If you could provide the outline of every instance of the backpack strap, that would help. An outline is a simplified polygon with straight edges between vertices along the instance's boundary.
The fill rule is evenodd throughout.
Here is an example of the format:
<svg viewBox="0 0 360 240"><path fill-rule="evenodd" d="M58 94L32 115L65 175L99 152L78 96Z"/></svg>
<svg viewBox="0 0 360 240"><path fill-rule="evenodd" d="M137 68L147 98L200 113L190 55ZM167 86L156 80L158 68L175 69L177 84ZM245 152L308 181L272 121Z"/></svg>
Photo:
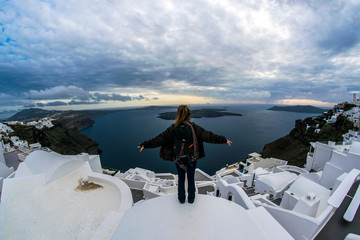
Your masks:
<svg viewBox="0 0 360 240"><path fill-rule="evenodd" d="M194 148L194 152L191 160L194 161L196 161L198 157L198 144L197 139L194 128L193 129L192 123L191 125L188 121L184 121L185 124L189 126L190 126L192 132L193 140Z"/></svg>

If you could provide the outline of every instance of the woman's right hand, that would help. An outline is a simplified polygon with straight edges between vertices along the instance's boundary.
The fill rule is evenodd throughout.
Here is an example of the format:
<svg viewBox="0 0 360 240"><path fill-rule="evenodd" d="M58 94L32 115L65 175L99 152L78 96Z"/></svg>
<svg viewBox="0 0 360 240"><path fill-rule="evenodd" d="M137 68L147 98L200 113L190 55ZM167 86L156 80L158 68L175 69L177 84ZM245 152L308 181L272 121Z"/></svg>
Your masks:
<svg viewBox="0 0 360 240"><path fill-rule="evenodd" d="M227 139L227 144L230 148L231 147L232 141L228 140Z"/></svg>
<svg viewBox="0 0 360 240"><path fill-rule="evenodd" d="M140 151L141 153L144 148L144 146L139 146L136 148L140 148Z"/></svg>

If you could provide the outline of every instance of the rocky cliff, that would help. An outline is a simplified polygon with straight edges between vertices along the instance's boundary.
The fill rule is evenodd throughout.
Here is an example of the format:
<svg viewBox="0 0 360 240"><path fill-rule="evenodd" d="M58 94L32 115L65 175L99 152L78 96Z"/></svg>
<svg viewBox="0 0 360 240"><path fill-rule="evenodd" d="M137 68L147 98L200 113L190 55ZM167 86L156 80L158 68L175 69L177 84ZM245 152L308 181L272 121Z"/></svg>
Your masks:
<svg viewBox="0 0 360 240"><path fill-rule="evenodd" d="M19 125L11 125L11 127L15 132L10 135L18 136L21 140L27 140L29 144L39 142L44 147L48 147L52 150L61 154L78 154L84 152L91 154L98 154L102 151L98 147L98 143L87 136L78 131L82 129L94 125L94 121L88 117L107 113L106 111L50 111L39 109L28 109L20 112L8 119L10 120L23 121L27 122L37 120L44 117L50 117L57 120L52 121L55 127L49 128L44 128L41 130L37 129L33 126Z"/></svg>
<svg viewBox="0 0 360 240"><path fill-rule="evenodd" d="M326 123L323 119L327 117L323 115L322 116L306 118L305 120L296 120L294 129L287 135L272 142L265 145L261 154L264 157L272 157L287 160L289 165L293 165L303 167L306 162L306 156L310 149L310 142L325 142L332 141L337 142L342 141L342 135L353 128L353 123L347 120L345 117L339 116L335 124L324 124ZM319 133L315 133L315 128L321 129Z"/></svg>
<svg viewBox="0 0 360 240"><path fill-rule="evenodd" d="M29 144L38 142L44 147L48 147L52 150L61 154L68 155L78 154L84 152L91 154L98 154L102 151L97 147L98 143L93 140L89 137L85 135L80 133L78 129L74 128L69 128L65 126L59 121L53 121L54 127L49 129L45 128L41 130L37 129L33 126L12 125L11 127L15 132L10 134L16 136L23 140L27 140Z"/></svg>
<svg viewBox="0 0 360 240"><path fill-rule="evenodd" d="M73 113L71 114L64 114L59 117L58 117L57 121L61 123L62 126L66 128L76 130L74 131L80 130L91 126L96 122L87 116L82 114L77 113Z"/></svg>

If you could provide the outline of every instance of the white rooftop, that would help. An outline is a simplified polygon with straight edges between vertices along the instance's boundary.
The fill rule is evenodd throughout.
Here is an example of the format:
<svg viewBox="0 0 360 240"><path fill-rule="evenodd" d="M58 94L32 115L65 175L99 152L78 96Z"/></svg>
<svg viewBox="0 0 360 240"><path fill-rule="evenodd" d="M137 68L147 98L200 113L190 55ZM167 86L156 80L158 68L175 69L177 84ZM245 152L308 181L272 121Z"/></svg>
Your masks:
<svg viewBox="0 0 360 240"><path fill-rule="evenodd" d="M349 151L349 152L355 154L359 154L360 156L360 142L353 142Z"/></svg>
<svg viewBox="0 0 360 240"><path fill-rule="evenodd" d="M257 158L261 157L261 154L257 153L258 152L254 152L247 155L251 157Z"/></svg>
<svg viewBox="0 0 360 240"><path fill-rule="evenodd" d="M116 227L103 222L115 215L119 216L132 206L132 199L130 190L125 183L116 178L98 173L93 172L88 162L83 162L64 156L61 159L59 155L52 153L44 153L39 151L33 154L21 164L29 169L15 178L5 179L1 196L0 213L0 239L54 240L69 239L88 240L100 235L105 239L109 238ZM49 159L53 161L51 165ZM51 181L48 181L50 175Z"/></svg>
<svg viewBox="0 0 360 240"><path fill-rule="evenodd" d="M147 239L152 240L185 239L289 239L293 239L273 217L262 207L246 210L233 202L224 199L206 195L197 195L194 204L180 204L175 195L166 195L166 196L155 198L139 203L127 211L120 222L111 239L116 240L124 239L129 240Z"/></svg>

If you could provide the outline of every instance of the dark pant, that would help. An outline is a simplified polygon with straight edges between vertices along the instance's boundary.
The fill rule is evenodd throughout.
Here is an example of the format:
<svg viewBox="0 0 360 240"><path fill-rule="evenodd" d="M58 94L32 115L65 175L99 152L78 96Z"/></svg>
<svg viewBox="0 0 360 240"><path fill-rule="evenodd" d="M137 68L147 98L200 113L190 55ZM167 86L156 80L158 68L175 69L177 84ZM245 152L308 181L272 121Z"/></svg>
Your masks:
<svg viewBox="0 0 360 240"><path fill-rule="evenodd" d="M187 174L188 184L188 199L193 200L195 197L195 178L196 161L193 166L186 165ZM185 170L181 168L177 163L176 166L178 174L178 199L181 201L185 201Z"/></svg>

